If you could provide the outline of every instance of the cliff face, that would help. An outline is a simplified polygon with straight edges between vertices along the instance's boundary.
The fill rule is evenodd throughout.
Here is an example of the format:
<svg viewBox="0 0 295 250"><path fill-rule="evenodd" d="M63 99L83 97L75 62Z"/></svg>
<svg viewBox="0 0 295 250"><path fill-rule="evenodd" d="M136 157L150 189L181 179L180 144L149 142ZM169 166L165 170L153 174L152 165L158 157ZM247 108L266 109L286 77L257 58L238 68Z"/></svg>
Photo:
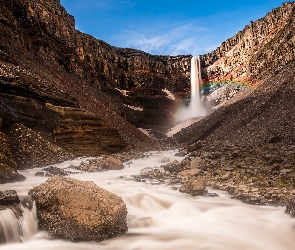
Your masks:
<svg viewBox="0 0 295 250"><path fill-rule="evenodd" d="M16 164L11 164L12 168L24 168L58 162L75 156L104 154L117 152L127 148L146 150L158 148L156 143L118 115L121 103L117 104L118 96L115 87L128 83L123 81L116 82L114 78L125 79L119 74L129 71L137 61L120 56L125 52L75 30L74 23L74 18L67 13L58 1L26 1L10 0L1 2L0 9L0 97L0 130L8 141L7 145ZM127 62L127 69L118 69L125 66L119 62ZM133 79L132 86L138 83ZM150 56L143 53L142 56Z"/></svg>
<svg viewBox="0 0 295 250"><path fill-rule="evenodd" d="M231 38L222 43L220 47L210 53L201 56L202 63L203 77L208 81L218 81L227 79L237 81L243 81L256 84L264 80L268 76L277 72L294 59L295 53L294 22L295 2L286 2L280 7L272 10L264 17L246 26L243 30L239 32Z"/></svg>
<svg viewBox="0 0 295 250"><path fill-rule="evenodd" d="M3 53L23 63L24 68L45 79L57 77L49 82L56 82L46 89L50 91L53 87L66 93L74 99L73 94L69 94L67 88L64 83L59 83L61 79L72 78L66 82L79 82L80 87L82 80L85 84L84 89L89 87L96 98L100 99L107 108L115 112L120 116L126 117L133 123L132 117L141 115L141 122L135 124L141 126L150 122L143 115L134 113L133 109L128 109L121 102L126 98L114 89L128 90L141 87L148 88L167 89L177 92L189 89L190 56L154 56L144 52L132 49L123 49L114 47L102 41L75 30L75 22L73 17L67 13L58 1L28 1L10 0L1 3L1 14L0 18L1 28L1 35L6 38L0 41L0 48ZM163 95L153 95L151 99L147 95L145 102L151 102L156 99L161 102ZM168 116L171 105L160 109L163 116ZM146 112L152 115L154 108ZM133 93L132 98L136 99ZM60 101L66 98L60 98ZM83 106L80 102L79 106Z"/></svg>

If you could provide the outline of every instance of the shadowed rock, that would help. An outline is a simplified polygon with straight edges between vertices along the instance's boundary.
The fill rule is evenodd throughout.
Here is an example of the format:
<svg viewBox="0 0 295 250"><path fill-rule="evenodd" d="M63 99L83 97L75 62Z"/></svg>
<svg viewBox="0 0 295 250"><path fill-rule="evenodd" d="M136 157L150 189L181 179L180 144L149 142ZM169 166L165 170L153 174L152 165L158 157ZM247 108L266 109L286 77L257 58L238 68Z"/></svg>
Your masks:
<svg viewBox="0 0 295 250"><path fill-rule="evenodd" d="M0 184L6 183L8 182L12 182L25 180L25 176L24 176L20 174L15 170L16 166L16 162L14 160L8 143L5 134L0 132Z"/></svg>

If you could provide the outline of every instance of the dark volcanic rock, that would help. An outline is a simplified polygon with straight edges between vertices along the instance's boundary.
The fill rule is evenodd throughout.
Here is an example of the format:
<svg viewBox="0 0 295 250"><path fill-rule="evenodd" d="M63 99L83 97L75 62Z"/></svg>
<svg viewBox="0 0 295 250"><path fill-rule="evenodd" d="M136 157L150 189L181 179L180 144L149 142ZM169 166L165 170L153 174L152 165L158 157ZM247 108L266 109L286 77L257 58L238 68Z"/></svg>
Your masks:
<svg viewBox="0 0 295 250"><path fill-rule="evenodd" d="M5 191L0 191L0 205L2 206L6 206L15 204L19 204L20 202L19 198L16 191L14 190L7 190Z"/></svg>
<svg viewBox="0 0 295 250"><path fill-rule="evenodd" d="M10 142L11 148L19 169L22 168L31 168L36 167L42 165L47 165L56 163L64 161L68 159L73 158L73 155L64 150L42 136L42 134L38 133L33 130L26 127L20 124L14 124L10 132Z"/></svg>
<svg viewBox="0 0 295 250"><path fill-rule="evenodd" d="M29 193L36 202L38 219L39 223L39 228L46 231L55 238L60 238L75 241L101 241L127 232L127 212L126 205L120 197L97 186L92 182L87 182L79 181L75 179L67 177L58 177L56 176L49 179L44 183L32 189Z"/></svg>

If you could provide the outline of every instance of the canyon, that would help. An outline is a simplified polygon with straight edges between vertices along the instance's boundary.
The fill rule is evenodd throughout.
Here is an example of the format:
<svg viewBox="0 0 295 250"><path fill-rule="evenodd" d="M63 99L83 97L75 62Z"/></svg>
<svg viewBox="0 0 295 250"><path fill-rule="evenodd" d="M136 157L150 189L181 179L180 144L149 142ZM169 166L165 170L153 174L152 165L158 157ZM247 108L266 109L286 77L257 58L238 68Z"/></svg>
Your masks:
<svg viewBox="0 0 295 250"><path fill-rule="evenodd" d="M196 57L195 71L199 74L197 81L203 84L201 103L209 110L207 115L186 120L187 127L175 120L175 111L180 105L188 106L195 94L190 93L192 55L152 55L136 49L115 47L103 41L76 30L74 18L61 5L59 0L7 0L0 3L0 107L0 182L6 190L0 192L0 220L12 211L19 216L23 213L33 213L34 234L38 233L36 227L38 217L39 227L54 238L76 241L99 241L125 233L131 228L131 233L119 237L118 243L111 241L101 243L106 249L117 244L142 244L147 241L146 235L159 244L165 243L170 248L183 246L183 232L189 228L187 241L194 245L201 243L195 240L206 231L201 224L192 241L190 234L202 218L208 217L211 222L223 220L210 210L221 209L237 217L234 227L241 222L242 209L245 222L252 220L247 233L252 236L253 222L259 220L259 240L252 246L264 246L274 232L267 222L275 224L275 230L280 219L283 232L288 232L276 246L293 249L293 220L283 215L282 210L294 217L295 173L295 114L294 110L295 102L295 2L287 2L267 13L265 17L246 25L244 29L224 42L212 52ZM218 233L212 242L212 227L204 243L227 247L235 229L225 239L217 225L213 224ZM174 222L179 232L180 218L185 218L178 245L168 241L173 235L170 227ZM32 241L35 245L40 239L48 250L50 244L65 244L72 247L71 242L51 241L42 234ZM235 199L254 205L275 205L251 208ZM247 249L249 242L241 231L244 242L240 243ZM186 220L195 219L193 228L187 227ZM163 212L167 217L161 227L155 225L163 219ZM28 192L36 201L36 205L27 196ZM175 126L179 128L174 134L170 129ZM83 246L88 249L92 244L84 242ZM0 237L0 245L8 239ZM261 218L261 213L265 213L268 220ZM267 230L269 236L261 240ZM209 197L215 197L213 201L205 200Z"/></svg>
<svg viewBox="0 0 295 250"><path fill-rule="evenodd" d="M17 175L17 170L42 165L49 165L79 156L95 156L135 150L144 151L165 148L166 145L142 132L148 130L156 137L164 140L166 131L175 124L172 110L190 93L190 65L191 55L168 56L162 55L152 55L135 49L114 47L103 41L75 29L75 20L60 4L58 0L39 0L31 1L9 0L1 3L0 26L0 34L2 38L0 42L0 126L1 138L4 142L0 149L0 165L5 176L11 176L8 180L1 177L2 182L19 180L23 178ZM228 143L262 143L277 138L280 143L294 144L294 114L293 110L294 96L293 69L295 48L294 23L295 2L287 2L270 12L263 18L249 24L243 30L224 42L215 50L200 57L203 82L212 85L225 82L235 82L250 86L246 91L242 88L234 93L221 108L171 139L165 141L170 145L188 145L200 140L217 141L225 138Z"/></svg>

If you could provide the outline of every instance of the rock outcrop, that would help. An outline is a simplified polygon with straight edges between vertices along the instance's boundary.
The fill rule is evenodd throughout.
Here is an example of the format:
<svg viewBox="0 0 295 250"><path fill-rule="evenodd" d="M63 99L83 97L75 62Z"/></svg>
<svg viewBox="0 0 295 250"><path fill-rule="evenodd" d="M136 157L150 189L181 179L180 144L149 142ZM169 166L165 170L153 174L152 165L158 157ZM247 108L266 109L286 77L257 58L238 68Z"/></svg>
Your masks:
<svg viewBox="0 0 295 250"><path fill-rule="evenodd" d="M101 241L124 233L128 230L127 225L127 212L126 205L120 197L99 187L92 182L85 182L67 177L59 177L55 176L50 178L44 183L32 189L29 193L36 202L38 220L40 229L48 232L52 237L65 239L75 241Z"/></svg>

